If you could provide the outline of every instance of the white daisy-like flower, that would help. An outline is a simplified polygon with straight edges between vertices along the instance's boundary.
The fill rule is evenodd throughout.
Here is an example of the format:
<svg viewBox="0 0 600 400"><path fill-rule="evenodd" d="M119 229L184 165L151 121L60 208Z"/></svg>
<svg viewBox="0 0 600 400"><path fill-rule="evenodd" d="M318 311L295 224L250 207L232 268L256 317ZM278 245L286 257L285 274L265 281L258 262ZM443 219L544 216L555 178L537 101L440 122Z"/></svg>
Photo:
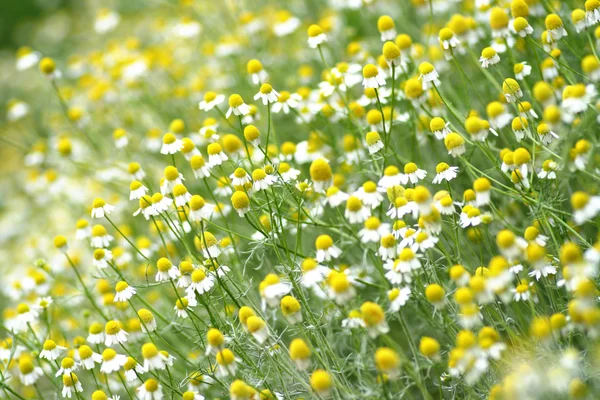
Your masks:
<svg viewBox="0 0 600 400"><path fill-rule="evenodd" d="M383 74L374 64L368 64L363 67L363 80L362 85L363 83L364 88L371 88L376 89L386 84L385 78Z"/></svg>
<svg viewBox="0 0 600 400"><path fill-rule="evenodd" d="M439 79L439 75L432 64L427 62L422 62L418 68L420 74L419 79L422 83L422 89L427 90L435 86L439 86L441 83Z"/></svg>
<svg viewBox="0 0 600 400"><path fill-rule="evenodd" d="M87 345L81 345L78 350L79 356L79 360L81 364L85 370L89 370L94 369L96 364L102 363L103 359L102 355L95 352Z"/></svg>
<svg viewBox="0 0 600 400"><path fill-rule="evenodd" d="M405 287L398 289L399 288L394 288L387 292L390 303L390 308L393 312L397 312L406 304L410 297L411 291L410 287Z"/></svg>
<svg viewBox="0 0 600 400"><path fill-rule="evenodd" d="M53 340L46 340L43 345L43 348L39 355L40 358L45 359L52 361L56 360L60 356L61 352L65 351L67 347L60 346L56 344Z"/></svg>
<svg viewBox="0 0 600 400"><path fill-rule="evenodd" d="M301 283L304 287L310 288L314 288L324 281L325 278L327 277L331 270L329 268L318 263L316 259L308 258L303 260L301 266L302 270L302 274Z"/></svg>
<svg viewBox="0 0 600 400"><path fill-rule="evenodd" d="M179 139L172 133L168 132L163 137L163 142L161 148L160 153L165 155L174 154L180 151L183 147L183 142Z"/></svg>
<svg viewBox="0 0 600 400"><path fill-rule="evenodd" d="M360 230L358 234L360 238L363 243L367 243L371 242L378 243L384 235L388 234L390 230L390 225L383 223L376 217L370 217L365 221L364 228Z"/></svg>
<svg viewBox="0 0 600 400"><path fill-rule="evenodd" d="M445 181L450 181L455 178L456 178L459 171L459 168L455 166L450 166L446 163L442 162L436 166L436 175L431 183L435 184L439 184Z"/></svg>
<svg viewBox="0 0 600 400"><path fill-rule="evenodd" d="M332 207L337 207L344 202L348 200L349 196L348 194L342 191L336 186L332 186L327 189L326 194L328 204Z"/></svg>
<svg viewBox="0 0 600 400"><path fill-rule="evenodd" d="M273 27L273 31L275 35L279 37L286 36L292 33L299 27L301 23L299 19L293 16L287 11L281 11L277 16L277 21Z"/></svg>
<svg viewBox="0 0 600 400"><path fill-rule="evenodd" d="M106 374L117 372L120 368L124 366L127 360L127 356L121 354L117 354L116 351L111 348L108 348L103 351L102 357L103 361L100 368L100 372Z"/></svg>
<svg viewBox="0 0 600 400"><path fill-rule="evenodd" d="M135 180L131 182L130 187L130 194L129 199L132 200L138 200L148 193L149 189L145 186L139 181Z"/></svg>
<svg viewBox="0 0 600 400"><path fill-rule="evenodd" d="M315 246L317 250L316 255L317 262L330 261L337 258L341 255L342 251L338 247L334 245L333 240L329 235L321 235L317 237L315 242Z"/></svg>
<svg viewBox="0 0 600 400"><path fill-rule="evenodd" d="M226 118L229 118L230 115L240 116L244 116L250 114L250 107L246 104L244 102L241 96L237 94L232 94L229 98L229 108L226 114Z"/></svg>
<svg viewBox="0 0 600 400"><path fill-rule="evenodd" d="M163 400L163 393L162 386L158 382L158 381L152 378L149 378L141 385L136 389L138 396L142 400Z"/></svg>
<svg viewBox="0 0 600 400"><path fill-rule="evenodd" d="M225 96L212 91L209 91L204 94L203 100L199 104L199 109L203 111L209 111L221 104L225 100Z"/></svg>
<svg viewBox="0 0 600 400"><path fill-rule="evenodd" d="M377 184L371 181L367 181L355 192L353 196L355 196L362 201L363 204L373 209L377 208L383 201L384 197L377 188Z"/></svg>
<svg viewBox="0 0 600 400"><path fill-rule="evenodd" d="M93 202L91 213L91 217L94 218L102 218L106 215L109 215L116 208L112 205L106 204L104 200L101 198L96 198Z"/></svg>
<svg viewBox="0 0 600 400"><path fill-rule="evenodd" d="M78 393L83 392L83 388L81 383L75 374L71 373L72 374L64 374L62 378L63 382L63 388L61 393L63 397L70 398L72 397L73 393Z"/></svg>
<svg viewBox="0 0 600 400"><path fill-rule="evenodd" d="M136 293L136 289L134 287L130 286L124 281L121 281L117 283L115 290L116 292L113 302L127 302Z"/></svg>
<svg viewBox="0 0 600 400"><path fill-rule="evenodd" d="M362 223L371 215L371 208L365 205L358 197L353 195L349 197L346 203L346 207L344 215L348 220L351 224L355 224Z"/></svg>
<svg viewBox="0 0 600 400"><path fill-rule="evenodd" d="M264 169L260 168L256 169L252 172L253 185L253 189L256 191L266 190L270 187L277 182L277 177L273 175L266 173Z"/></svg>
<svg viewBox="0 0 600 400"><path fill-rule="evenodd" d="M218 143L210 143L207 148L207 152L209 156L209 166L212 167L219 165L228 160L227 155L223 151L221 145Z"/></svg>
<svg viewBox="0 0 600 400"><path fill-rule="evenodd" d="M17 70L22 71L30 68L38 64L41 58L40 53L35 51L28 47L22 47L18 49L16 57L16 66Z"/></svg>
<svg viewBox="0 0 600 400"><path fill-rule="evenodd" d="M157 272L154 279L158 282L162 282L167 281L173 279L177 279L180 275L178 268L171 263L171 261L164 257L163 257L158 260L156 264L157 268Z"/></svg>
<svg viewBox="0 0 600 400"><path fill-rule="evenodd" d="M404 167L404 173L401 177L401 183L404 185L409 184L407 183L415 184L424 179L427 175L427 171L418 168L415 163L409 162Z"/></svg>
<svg viewBox="0 0 600 400"><path fill-rule="evenodd" d="M573 217L575 224L580 225L591 220L600 213L600 196L590 196L587 192L579 191L573 194L571 198L571 204L573 208Z"/></svg>
<svg viewBox="0 0 600 400"><path fill-rule="evenodd" d="M121 344L127 342L128 333L122 329L117 322L111 320L106 323L105 328L105 342L104 340L105 345L110 347L114 344Z"/></svg>
<svg viewBox="0 0 600 400"><path fill-rule="evenodd" d="M267 305L272 308L279 306L281 298L291 292L292 286L288 283L280 282L278 277L276 275L273 279L273 274L269 274L263 281L265 284L265 286L261 288L261 295L263 303L263 309L265 305Z"/></svg>
<svg viewBox="0 0 600 400"><path fill-rule="evenodd" d="M95 267L102 269L109 267L109 262L113 259L113 255L111 250L99 248L94 250L93 256L93 260L92 262Z"/></svg>
<svg viewBox="0 0 600 400"><path fill-rule="evenodd" d="M201 295L210 291L215 284L214 276L202 268L198 268L192 272L191 277L191 281L190 285L186 289L186 296L188 301L195 302L195 292Z"/></svg>
<svg viewBox="0 0 600 400"><path fill-rule="evenodd" d="M100 34L104 34L113 30L114 30L120 21L120 15L114 11L109 9L104 8L99 10L99 11L94 22L94 30Z"/></svg>
<svg viewBox="0 0 600 400"><path fill-rule="evenodd" d="M308 43L310 48L316 48L327 41L327 37L319 25L314 24L308 27Z"/></svg>
<svg viewBox="0 0 600 400"><path fill-rule="evenodd" d="M254 97L254 100L262 99L261 100L264 106L265 105L278 102L279 94L275 89L273 89L271 85L266 83L263 83L260 88L259 93L258 91Z"/></svg>

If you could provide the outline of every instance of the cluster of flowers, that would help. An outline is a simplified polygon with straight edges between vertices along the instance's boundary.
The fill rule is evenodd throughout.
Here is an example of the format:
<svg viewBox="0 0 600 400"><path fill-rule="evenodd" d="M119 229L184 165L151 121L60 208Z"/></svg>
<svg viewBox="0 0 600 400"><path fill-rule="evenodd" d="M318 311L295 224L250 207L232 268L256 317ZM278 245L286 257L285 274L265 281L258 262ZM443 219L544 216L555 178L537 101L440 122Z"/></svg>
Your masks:
<svg viewBox="0 0 600 400"><path fill-rule="evenodd" d="M6 160L2 182L9 196L1 200L0 240L4 257L0 340L0 392L8 398L68 398L160 400L164 398L194 400L227 396L235 400L311 398L359 399L370 398L600 398L600 314L598 285L600 260L599 136L600 0L397 1L335 0L264 7L247 1L243 11L231 2L182 1L136 9L123 0L122 8L98 10L93 23L74 26L61 45L31 33L32 47L18 49L8 87L21 98L8 101L0 152ZM57 28L40 19L39 33ZM90 20L88 11L74 17Z"/></svg>

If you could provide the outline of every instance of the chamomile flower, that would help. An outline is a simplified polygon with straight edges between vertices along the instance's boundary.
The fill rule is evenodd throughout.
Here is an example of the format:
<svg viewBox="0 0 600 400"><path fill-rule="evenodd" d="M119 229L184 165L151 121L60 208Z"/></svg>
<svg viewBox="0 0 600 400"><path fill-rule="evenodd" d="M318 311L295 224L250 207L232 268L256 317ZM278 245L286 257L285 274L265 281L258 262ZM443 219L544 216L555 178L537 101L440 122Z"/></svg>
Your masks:
<svg viewBox="0 0 600 400"><path fill-rule="evenodd" d="M412 162L408 162L404 167L404 174L402 175L401 182L404 186L408 183L415 184L422 180L426 177L427 173L425 170L419 169L417 165Z"/></svg>
<svg viewBox="0 0 600 400"><path fill-rule="evenodd" d="M204 95L203 100L199 104L199 109L203 111L209 111L221 104L225 100L225 96L212 91L207 91Z"/></svg>
<svg viewBox="0 0 600 400"><path fill-rule="evenodd" d="M259 344L263 344L267 340L269 336L269 330L264 320L257 316L250 316L246 322L246 326L248 331Z"/></svg>
<svg viewBox="0 0 600 400"><path fill-rule="evenodd" d="M47 360L52 361L56 360L65 349L66 351L66 347L61 346L57 345L54 341L49 339L44 342L42 350L39 355L39 357Z"/></svg>
<svg viewBox="0 0 600 400"><path fill-rule="evenodd" d="M275 25L273 27L273 31L276 36L280 37L289 35L295 31L300 25L300 21L297 17L293 16L290 12L285 10L282 10L277 13Z"/></svg>
<svg viewBox="0 0 600 400"><path fill-rule="evenodd" d="M128 333L122 329L118 322L113 320L109 320L105 325L105 337L104 342L106 346L111 346L114 344L121 344L127 342L127 337Z"/></svg>
<svg viewBox="0 0 600 400"><path fill-rule="evenodd" d="M89 328L88 331L87 341L92 344L96 344L103 343L105 339L105 335L104 334L102 325L98 323L92 323Z"/></svg>
<svg viewBox="0 0 600 400"><path fill-rule="evenodd" d="M446 163L442 162L436 166L436 175L431 183L436 184L440 184L445 181L448 182L457 177L459 168L455 166L450 166Z"/></svg>
<svg viewBox="0 0 600 400"><path fill-rule="evenodd" d="M40 61L41 57L40 53L35 51L29 47L23 46L18 49L16 53L16 69L19 71L23 71L28 69L36 65Z"/></svg>
<svg viewBox="0 0 600 400"><path fill-rule="evenodd" d="M385 77L381 72L374 64L368 64L363 67L363 80L362 84L365 89L370 88L376 89L386 84Z"/></svg>
<svg viewBox="0 0 600 400"><path fill-rule="evenodd" d="M253 189L256 191L266 190L275 183L276 183L277 179L274 175L268 174L265 171L265 169L259 168L252 171Z"/></svg>
<svg viewBox="0 0 600 400"><path fill-rule="evenodd" d="M311 179L313 183L313 187L316 192L323 192L330 187L333 181L333 176L331 167L326 159L322 158L318 158L312 162L309 170Z"/></svg>
<svg viewBox="0 0 600 400"><path fill-rule="evenodd" d="M419 76L419 80L423 81L422 82L423 88L425 91L434 86L438 86L442 83L439 80L439 75L432 64L428 62L423 62L418 66Z"/></svg>
<svg viewBox="0 0 600 400"><path fill-rule="evenodd" d="M332 207L337 207L348 200L349 196L348 194L342 191L336 186L331 186L326 190L327 203Z"/></svg>
<svg viewBox="0 0 600 400"><path fill-rule="evenodd" d="M148 309L140 308L137 313L139 319L141 323L141 330L144 332L152 332L156 331L157 327L157 323L152 313Z"/></svg>
<svg viewBox="0 0 600 400"><path fill-rule="evenodd" d="M302 261L301 265L302 271L302 275L301 284L305 287L309 288L313 288L320 284L326 278L330 271L330 269L324 266L319 264L316 259L307 258Z"/></svg>
<svg viewBox="0 0 600 400"><path fill-rule="evenodd" d="M271 104L277 102L279 97L279 93L272 88L272 86L266 83L263 83L260 88L259 92L254 96L254 100L261 99L263 105Z"/></svg>
<svg viewBox="0 0 600 400"><path fill-rule="evenodd" d="M289 163L285 162L281 162L279 165L278 170L280 176L284 183L285 182L292 182L296 180L301 173L298 169L293 168Z"/></svg>
<svg viewBox="0 0 600 400"><path fill-rule="evenodd" d="M373 302L367 301L361 305L360 311L366 328L368 333L371 338L374 338L382 334L389 332L389 327L385 319L385 315L382 307L377 304Z"/></svg>
<svg viewBox="0 0 600 400"><path fill-rule="evenodd" d="M226 113L226 118L229 118L230 115L241 116L245 116L250 113L250 109L248 105L244 103L242 97L238 94L232 94L229 98L229 108Z"/></svg>
<svg viewBox="0 0 600 400"><path fill-rule="evenodd" d="M141 349L141 353L144 361L143 368L145 371L164 370L166 366L166 357L159 350L154 343L145 343Z"/></svg>
<svg viewBox="0 0 600 400"><path fill-rule="evenodd" d="M213 165L207 165L204 159L201 155L195 155L190 160L190 165L196 178L205 178L210 176L210 169Z"/></svg>
<svg viewBox="0 0 600 400"><path fill-rule="evenodd" d="M121 354L117 354L116 351L110 348L108 348L103 351L102 356L102 363L100 368L100 372L105 374L109 374L117 371L124 366L127 360L127 356Z"/></svg>
<svg viewBox="0 0 600 400"><path fill-rule="evenodd" d="M78 393L83 392L83 387L76 374L72 373L66 373L62 376L63 388L61 393L63 397L70 398L72 397L73 393Z"/></svg>
<svg viewBox="0 0 600 400"><path fill-rule="evenodd" d="M157 272L154 279L158 282L162 282L167 281L173 279L177 279L179 276L179 272L176 266L173 265L169 259L163 257L158 260L156 264Z"/></svg>
<svg viewBox="0 0 600 400"><path fill-rule="evenodd" d="M190 285L186 289L186 296L188 300L195 301L195 292L201 295L210 291L215 283L215 277L203 268L198 268L193 271L191 275L191 281Z"/></svg>
<svg viewBox="0 0 600 400"><path fill-rule="evenodd" d="M399 259L393 260L388 260L384 265L384 269L388 270L385 275L386 279L393 285L399 285L404 282L409 284L412 280L412 270L409 261L408 263ZM407 252L404 257L409 257ZM413 252L409 249L405 249L407 250Z"/></svg>
<svg viewBox="0 0 600 400"><path fill-rule="evenodd" d="M393 69L399 65L403 69L403 64L401 51L399 47L392 41L388 41L383 44L382 53L388 66Z"/></svg>
<svg viewBox="0 0 600 400"><path fill-rule="evenodd" d="M395 27L395 23L391 17L387 15L383 15L378 18L377 25L378 30L380 33L381 42L385 42L389 40L393 40L396 38L397 34Z"/></svg>
<svg viewBox="0 0 600 400"><path fill-rule="evenodd" d="M160 151L162 155L163 154L174 154L182 150L183 144L181 140L177 138L174 134L169 132L163 136L163 143Z"/></svg>
<svg viewBox="0 0 600 400"><path fill-rule="evenodd" d="M163 394L162 387L157 380L153 378L148 378L143 384L136 388L137 394L138 392L138 397L142 400L160 400L163 398Z"/></svg>
<svg viewBox="0 0 600 400"><path fill-rule="evenodd" d="M437 117L433 117L430 122L430 130L435 136L437 140L444 140L445 138L451 131L449 127L449 123L445 122L443 118Z"/></svg>
<svg viewBox="0 0 600 400"><path fill-rule="evenodd" d="M411 294L411 290L408 286L401 288L394 288L388 291L387 293L390 304L390 308L393 312L397 312L407 303L410 298Z"/></svg>
<svg viewBox="0 0 600 400"><path fill-rule="evenodd" d="M352 299L356 296L356 290L344 272L332 271L327 279L329 287L329 297L333 299L336 303L341 304L346 303Z"/></svg>
<svg viewBox="0 0 600 400"><path fill-rule="evenodd" d="M64 374L70 374L73 372L78 370L79 366L79 365L73 358L66 356L68 357L65 357L61 360L60 367L56 373L55 376L56 377L60 376Z"/></svg>
<svg viewBox="0 0 600 400"><path fill-rule="evenodd" d="M42 368L38 367L34 365L33 360L30 356L23 356L18 359L19 378L21 382L24 386L30 386L35 384L44 374Z"/></svg>
<svg viewBox="0 0 600 400"><path fill-rule="evenodd" d="M114 237L108 234L105 227L101 225L95 225L92 227L91 238L91 246L95 248L105 248L109 246Z"/></svg>
<svg viewBox="0 0 600 400"><path fill-rule="evenodd" d="M381 237L389 233L390 224L381 223L378 217L370 217L365 221L364 228L359 231L359 236L364 243L374 242L377 243L381 241Z"/></svg>
<svg viewBox="0 0 600 400"><path fill-rule="evenodd" d="M304 371L310 366L310 357L311 353L310 349L307 344L303 339L297 338L292 340L289 346L290 357L294 362L296 366L299 370Z"/></svg>
<svg viewBox="0 0 600 400"><path fill-rule="evenodd" d="M576 191L571 197L571 205L574 211L573 214L573 218L576 224L580 225L595 218L600 212L600 196L592 196L585 192L581 191Z"/></svg>
<svg viewBox="0 0 600 400"><path fill-rule="evenodd" d="M528 36L532 35L534 30L533 29L527 20L523 17L518 17L513 20L512 26L513 30L516 34L522 38L526 38Z"/></svg>
<svg viewBox="0 0 600 400"><path fill-rule="evenodd" d="M379 133L373 131L366 133L366 137L365 142L369 150L370 155L371 154L375 154L376 153L383 148L384 148L384 145L379 134Z"/></svg>
<svg viewBox="0 0 600 400"><path fill-rule="evenodd" d="M200 221L203 219L209 219L213 215L215 206L211 204L205 202L204 198L198 195L194 195L190 197L188 202L189 206L189 214L190 220L195 221Z"/></svg>
<svg viewBox="0 0 600 400"><path fill-rule="evenodd" d="M103 269L108 267L113 258L113 254L111 250L99 248L94 250L93 256L93 260L92 262L94 266L98 268Z"/></svg>
<svg viewBox="0 0 600 400"><path fill-rule="evenodd" d="M103 359L102 355L95 352L87 345L83 345L78 348L79 356L79 360L82 366L86 370L90 370L95 368L95 364L99 364L102 363Z"/></svg>
<svg viewBox="0 0 600 400"><path fill-rule="evenodd" d="M277 102L272 105L271 110L274 114L283 111L284 114L289 114L291 110L297 109L302 101L302 97L296 93L291 94L287 91L280 91L278 97Z"/></svg>
<svg viewBox="0 0 600 400"><path fill-rule="evenodd" d="M528 62L522 62L514 65L513 70L515 74L515 78L518 80L522 80L526 77L530 75L532 68L531 66L526 63Z"/></svg>
<svg viewBox="0 0 600 400"><path fill-rule="evenodd" d="M130 187L130 192L129 199L132 200L138 200L142 198L143 196L147 194L148 190L149 189L140 182L141 181L135 180L131 182Z"/></svg>
<svg viewBox="0 0 600 400"><path fill-rule="evenodd" d="M555 42L569 35L564 27L562 19L556 14L548 14L545 19L545 25L548 33L547 38L547 43Z"/></svg>
<svg viewBox="0 0 600 400"><path fill-rule="evenodd" d="M213 166L221 165L223 162L228 160L227 155L223 151L222 146L218 143L212 143L207 146L207 151L209 158L208 162L210 167L215 167Z"/></svg>
<svg viewBox="0 0 600 400"><path fill-rule="evenodd" d="M134 287L130 286L124 281L119 281L116 285L115 289L116 293L115 297L113 301L115 302L126 302L130 300L137 291Z"/></svg>
<svg viewBox="0 0 600 400"><path fill-rule="evenodd" d="M373 209L377 208L383 201L383 195L379 192L377 188L377 184L371 181L367 181L355 192L354 196L361 200L364 205Z"/></svg>
<svg viewBox="0 0 600 400"><path fill-rule="evenodd" d="M454 157L460 156L465 153L466 150L464 145L465 141L459 134L454 132L450 132L443 141L448 152L448 153Z"/></svg>
<svg viewBox="0 0 600 400"><path fill-rule="evenodd" d="M235 191L231 197L231 202L233 207L237 212L240 217L244 217L245 214L250 211L250 201L247 194L242 191Z"/></svg>
<svg viewBox="0 0 600 400"><path fill-rule="evenodd" d="M496 242L499 249L501 253L509 262L520 259L522 256L524 251L527 247L527 242L522 238L517 236L512 232L510 230L504 229L497 234L496 238Z"/></svg>
<svg viewBox="0 0 600 400"><path fill-rule="evenodd" d="M132 382L138 379L138 376L147 372L142 365L138 363L135 359L131 357L127 357L127 359L123 367L125 372L125 377L127 382Z"/></svg>
<svg viewBox="0 0 600 400"><path fill-rule="evenodd" d="M382 178L378 182L379 188L387 190L393 187L401 184L402 178L402 174L397 167L393 165L389 165L384 169Z"/></svg>
<svg viewBox="0 0 600 400"><path fill-rule="evenodd" d="M449 28L442 28L439 32L439 42L448 57L452 50L458 47L460 43L460 41L456 36L454 32Z"/></svg>
<svg viewBox="0 0 600 400"><path fill-rule="evenodd" d="M470 205L463 206L460 216L460 225L463 229L469 226L477 226L482 223L481 211L477 208Z"/></svg>
<svg viewBox="0 0 600 400"><path fill-rule="evenodd" d="M281 299L280 308L287 321L291 324L296 324L302 322L303 319L301 311L301 307L300 303L297 299L292 296L287 295Z"/></svg>
<svg viewBox="0 0 600 400"><path fill-rule="evenodd" d="M507 102L512 103L518 102L516 101L523 96L523 93L518 82L511 78L508 78L503 81L502 86L502 90Z"/></svg>
<svg viewBox="0 0 600 400"><path fill-rule="evenodd" d="M542 277L546 277L549 275L553 275L557 273L556 267L551 264L546 257L546 253L545 248L534 242L532 242L527 246L526 253L527 262L531 265L532 269L528 275L531 277L535 277L535 279L539 281Z"/></svg>
<svg viewBox="0 0 600 400"><path fill-rule="evenodd" d="M307 33L308 35L308 43L310 48L316 48L327 41L327 37L323 31L323 29L318 25L314 24L309 26Z"/></svg>
<svg viewBox="0 0 600 400"><path fill-rule="evenodd" d="M350 196L346 202L346 207L344 215L352 225L353 224L363 223L371 214L370 208L357 196L353 195L354 196Z"/></svg>

